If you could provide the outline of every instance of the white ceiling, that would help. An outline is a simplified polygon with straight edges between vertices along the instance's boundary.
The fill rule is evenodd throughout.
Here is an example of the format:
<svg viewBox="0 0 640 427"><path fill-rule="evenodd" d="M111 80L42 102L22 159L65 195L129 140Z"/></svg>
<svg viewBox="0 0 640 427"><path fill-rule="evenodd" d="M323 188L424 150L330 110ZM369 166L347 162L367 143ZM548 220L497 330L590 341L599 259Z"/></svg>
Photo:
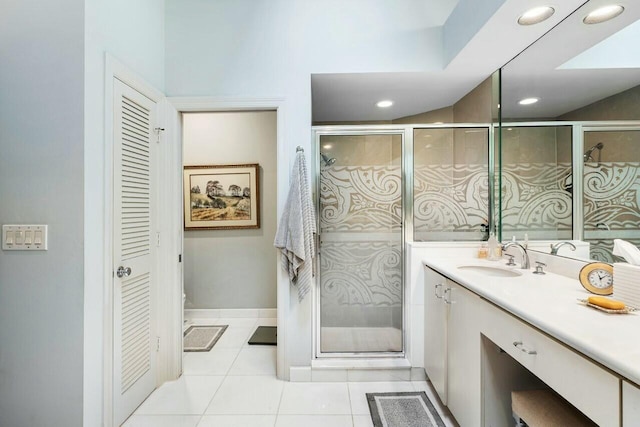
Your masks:
<svg viewBox="0 0 640 427"><path fill-rule="evenodd" d="M625 12L614 20L597 25L586 25L581 21L590 11L607 2L603 0L591 0L524 52L504 67L502 75L502 112L504 118L553 118L633 87L640 84L640 69L636 68L640 62L640 50L636 36L640 23L640 4L636 1L616 2L625 6ZM538 97L541 101L529 106L520 106L517 101L526 97ZM603 49L619 57L616 62L604 63Z"/></svg>
<svg viewBox="0 0 640 427"><path fill-rule="evenodd" d="M384 121L445 107L461 97L481 81L476 75L456 76L449 76L441 72L415 72L413 73L376 73L318 74L312 75L313 116L314 122L353 121ZM390 108L378 108L375 104L381 100L394 100L394 105Z"/></svg>
<svg viewBox="0 0 640 427"><path fill-rule="evenodd" d="M442 71L398 73L312 74L313 122L372 121L390 120L452 105L495 71L508 62L564 19L562 23L554 28L528 50L506 66L503 72L503 114L515 118L520 114L539 117L553 117L599 99L639 84L640 74L637 69L615 70L555 70L561 65L640 18L640 4L630 4L635 0L617 1L625 6L625 13L608 23L587 26L582 23L583 12L603 3L604 0L591 0L573 15L569 16L583 0L564 0L555 6L556 12L550 20L534 26L523 27L516 24L517 17L532 5L530 0L507 0ZM532 108L522 111L512 108L514 101L529 93L528 89L540 90L527 96L538 96L542 100ZM390 109L380 109L374 106L381 99L392 99L395 103ZM532 80L533 73L544 78ZM638 48L630 49L639 57ZM442 0L441 6L449 0Z"/></svg>

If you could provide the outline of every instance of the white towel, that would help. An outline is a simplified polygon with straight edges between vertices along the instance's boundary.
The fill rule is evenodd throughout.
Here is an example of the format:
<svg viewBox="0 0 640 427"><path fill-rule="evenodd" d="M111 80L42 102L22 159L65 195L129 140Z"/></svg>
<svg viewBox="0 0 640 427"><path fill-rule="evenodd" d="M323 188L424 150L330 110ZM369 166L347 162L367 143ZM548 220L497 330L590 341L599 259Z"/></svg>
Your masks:
<svg viewBox="0 0 640 427"><path fill-rule="evenodd" d="M288 272L290 281L298 287L298 297L300 302L311 288L314 265L316 224L313 204L310 195L305 158L303 151L297 151L295 163L292 171L290 187L283 214L280 220L274 243L275 247L281 250L282 256L282 267Z"/></svg>

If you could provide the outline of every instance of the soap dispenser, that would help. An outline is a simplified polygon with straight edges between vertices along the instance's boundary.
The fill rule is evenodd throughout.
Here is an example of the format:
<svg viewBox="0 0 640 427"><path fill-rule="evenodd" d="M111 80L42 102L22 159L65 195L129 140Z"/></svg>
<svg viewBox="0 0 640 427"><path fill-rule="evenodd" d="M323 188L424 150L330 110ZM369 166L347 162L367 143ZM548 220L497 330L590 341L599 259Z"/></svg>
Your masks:
<svg viewBox="0 0 640 427"><path fill-rule="evenodd" d="M492 261L496 261L499 259L498 255L499 245L497 240L494 234L492 232L487 242L488 246L488 260Z"/></svg>

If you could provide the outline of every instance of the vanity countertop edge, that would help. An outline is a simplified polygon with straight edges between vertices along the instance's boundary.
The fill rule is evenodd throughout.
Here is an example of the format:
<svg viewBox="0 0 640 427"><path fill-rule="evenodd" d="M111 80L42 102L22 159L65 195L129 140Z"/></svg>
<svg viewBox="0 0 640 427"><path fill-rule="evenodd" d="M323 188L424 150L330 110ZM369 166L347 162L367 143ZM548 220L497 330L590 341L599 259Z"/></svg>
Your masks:
<svg viewBox="0 0 640 427"><path fill-rule="evenodd" d="M582 288L578 280L556 274L534 275L532 271L511 267L523 275L516 278L482 276L476 273L458 269L458 267L472 265L497 267L507 269L504 260L496 261L488 261L475 258L447 259L430 258L423 260L423 265L430 268L545 333L635 384L640 386L640 311L628 314L611 314L596 310L579 303L578 299L585 299L593 295Z"/></svg>

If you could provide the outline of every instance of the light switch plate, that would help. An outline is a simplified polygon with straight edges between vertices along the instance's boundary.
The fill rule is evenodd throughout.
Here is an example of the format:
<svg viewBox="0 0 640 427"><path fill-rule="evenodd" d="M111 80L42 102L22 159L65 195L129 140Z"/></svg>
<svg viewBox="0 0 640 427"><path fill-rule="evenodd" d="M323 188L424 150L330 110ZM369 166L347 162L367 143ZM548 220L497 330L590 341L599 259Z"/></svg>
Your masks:
<svg viewBox="0 0 640 427"><path fill-rule="evenodd" d="M48 250L48 225L2 225L2 250Z"/></svg>

